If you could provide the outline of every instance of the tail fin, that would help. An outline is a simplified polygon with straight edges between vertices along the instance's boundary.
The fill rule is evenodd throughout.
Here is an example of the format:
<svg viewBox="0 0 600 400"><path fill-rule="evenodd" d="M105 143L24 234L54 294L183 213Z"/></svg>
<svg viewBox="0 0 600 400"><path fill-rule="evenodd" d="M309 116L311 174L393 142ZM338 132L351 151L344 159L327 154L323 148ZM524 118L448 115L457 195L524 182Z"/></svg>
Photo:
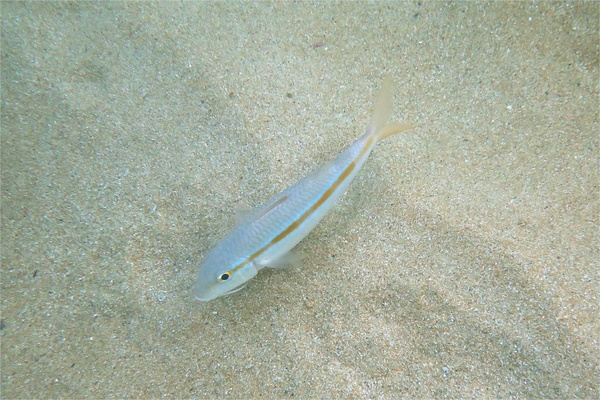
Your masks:
<svg viewBox="0 0 600 400"><path fill-rule="evenodd" d="M413 128L412 124L407 122L401 123L396 122L387 124L392 112L393 90L393 81L391 73L384 78L382 85L373 113L371 120L367 128L367 132L376 137L378 141L394 134L402 132Z"/></svg>

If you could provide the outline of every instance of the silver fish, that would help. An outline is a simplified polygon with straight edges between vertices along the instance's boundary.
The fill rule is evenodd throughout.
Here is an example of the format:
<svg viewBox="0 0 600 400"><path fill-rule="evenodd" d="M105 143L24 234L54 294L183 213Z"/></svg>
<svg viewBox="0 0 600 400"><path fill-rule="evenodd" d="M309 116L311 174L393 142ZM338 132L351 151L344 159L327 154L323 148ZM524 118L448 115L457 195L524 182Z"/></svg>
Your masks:
<svg viewBox="0 0 600 400"><path fill-rule="evenodd" d="M392 110L392 100L393 94L392 79L389 75L384 81L370 122L364 135L334 159L284 191L276 195L263 206L241 221L230 234L219 242L206 256L201 266L195 289L195 298L204 302L239 290L264 267L274 268L300 261L300 257L291 251L321 220L344 193L367 159L377 142L389 136L413 128L410 123L388 123Z"/></svg>

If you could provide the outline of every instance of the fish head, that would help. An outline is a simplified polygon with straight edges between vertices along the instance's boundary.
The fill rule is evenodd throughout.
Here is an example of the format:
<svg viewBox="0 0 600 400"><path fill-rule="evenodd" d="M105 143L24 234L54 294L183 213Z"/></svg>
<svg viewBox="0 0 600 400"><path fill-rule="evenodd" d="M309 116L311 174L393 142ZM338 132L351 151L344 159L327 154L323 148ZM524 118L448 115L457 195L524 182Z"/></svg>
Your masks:
<svg viewBox="0 0 600 400"><path fill-rule="evenodd" d="M230 265L212 257L207 257L201 266L199 276L195 288L195 299L202 301L209 301L221 296L227 295L243 288L244 284L254 277L258 273L258 269L255 267L254 262L241 260Z"/></svg>

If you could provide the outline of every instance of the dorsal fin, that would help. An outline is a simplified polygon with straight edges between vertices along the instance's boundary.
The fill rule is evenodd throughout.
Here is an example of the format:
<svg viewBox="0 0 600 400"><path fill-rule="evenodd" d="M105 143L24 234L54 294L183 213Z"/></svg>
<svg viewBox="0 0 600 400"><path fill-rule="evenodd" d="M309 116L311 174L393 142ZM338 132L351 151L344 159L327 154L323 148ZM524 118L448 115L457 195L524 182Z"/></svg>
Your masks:
<svg viewBox="0 0 600 400"><path fill-rule="evenodd" d="M283 196L280 198L268 207L264 209L264 210L254 217L252 222L255 222L259 220L268 214L273 210L283 203L288 199L288 196Z"/></svg>

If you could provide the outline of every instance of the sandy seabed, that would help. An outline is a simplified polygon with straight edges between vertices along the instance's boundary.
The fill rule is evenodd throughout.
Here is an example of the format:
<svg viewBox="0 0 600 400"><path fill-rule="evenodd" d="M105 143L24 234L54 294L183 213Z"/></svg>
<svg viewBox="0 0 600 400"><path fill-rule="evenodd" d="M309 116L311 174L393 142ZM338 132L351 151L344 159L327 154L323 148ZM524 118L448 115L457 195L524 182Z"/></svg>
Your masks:
<svg viewBox="0 0 600 400"><path fill-rule="evenodd" d="M598 2L521 3L424 2L154 3L2 3L1 125L2 235L1 398L398 398L598 398L599 392L598 110L599 22ZM414 121L418 128L380 143L344 198L299 247L307 255L301 268L262 271L243 291L206 303L193 301L192 288L203 256L232 228L237 205L256 206L335 156L364 131L383 76L391 72L397 84L393 119Z"/></svg>

